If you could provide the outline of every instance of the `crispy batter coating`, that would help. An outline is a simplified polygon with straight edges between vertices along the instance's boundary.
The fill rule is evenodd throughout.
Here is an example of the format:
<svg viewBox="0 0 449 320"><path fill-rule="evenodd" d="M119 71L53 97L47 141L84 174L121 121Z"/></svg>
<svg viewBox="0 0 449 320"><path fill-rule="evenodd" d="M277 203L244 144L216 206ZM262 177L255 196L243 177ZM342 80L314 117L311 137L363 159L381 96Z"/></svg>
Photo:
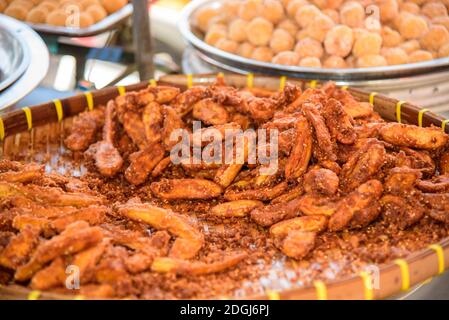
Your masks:
<svg viewBox="0 0 449 320"><path fill-rule="evenodd" d="M11 269L15 269L27 261L39 242L39 237L38 239L39 231L32 226L28 225L17 235L13 237L5 248L0 253L0 266Z"/></svg>
<svg viewBox="0 0 449 320"><path fill-rule="evenodd" d="M135 185L139 185L144 183L153 170L160 162L164 158L165 152L160 144L156 144L151 147L141 150L130 155L129 160L130 160L130 164L125 172L125 177L129 183Z"/></svg>
<svg viewBox="0 0 449 320"><path fill-rule="evenodd" d="M337 175L333 171L326 169L321 168L319 169L313 169L308 172L304 177L304 189L306 193L318 193L329 196L334 195L338 191L339 183L339 179Z"/></svg>
<svg viewBox="0 0 449 320"><path fill-rule="evenodd" d="M326 123L333 137L339 142L343 144L353 144L356 139L356 133L353 126L353 122L351 116L347 112L339 101L335 99L330 99L322 106L322 111L323 115L326 120Z"/></svg>
<svg viewBox="0 0 449 320"><path fill-rule="evenodd" d="M203 179L162 179L161 181L151 183L151 190L155 196L166 200L187 199L209 199L218 197L222 192L222 188L214 182Z"/></svg>
<svg viewBox="0 0 449 320"><path fill-rule="evenodd" d="M72 151L83 151L87 149L94 141L96 134L103 125L104 119L105 107L98 107L93 110L88 112L88 111L81 113L76 117L75 117L71 128L71 132L69 136L64 140L65 145Z"/></svg>
<svg viewBox="0 0 449 320"><path fill-rule="evenodd" d="M254 209L258 207L263 206L263 202L255 200L237 200L235 201L225 202L217 205L211 208L210 214L219 217L227 218L228 217L243 217L250 213Z"/></svg>
<svg viewBox="0 0 449 320"><path fill-rule="evenodd" d="M285 203L278 203L256 208L251 211L251 218L258 224L262 226L267 227L286 219L295 218L299 213L300 199L295 199Z"/></svg>
<svg viewBox="0 0 449 320"><path fill-rule="evenodd" d="M287 161L285 168L285 174L286 178L291 179L295 179L299 178L304 174L307 169L311 157L312 151L312 135L310 126L308 122L304 117L299 117L295 125L296 135L296 139L290 155Z"/></svg>

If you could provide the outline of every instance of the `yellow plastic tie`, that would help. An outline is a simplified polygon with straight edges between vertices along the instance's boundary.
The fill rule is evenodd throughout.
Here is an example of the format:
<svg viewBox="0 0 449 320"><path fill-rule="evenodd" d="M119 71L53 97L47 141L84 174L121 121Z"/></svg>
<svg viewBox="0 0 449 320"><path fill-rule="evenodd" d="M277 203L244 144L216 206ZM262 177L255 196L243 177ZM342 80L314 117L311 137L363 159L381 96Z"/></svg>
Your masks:
<svg viewBox="0 0 449 320"><path fill-rule="evenodd" d="M5 137L5 130L4 123L2 117L0 117L0 141L3 141Z"/></svg>
<svg viewBox="0 0 449 320"><path fill-rule="evenodd" d="M149 81L149 85L152 87L156 87L157 85L157 81L154 79L150 79Z"/></svg>
<svg viewBox="0 0 449 320"><path fill-rule="evenodd" d="M54 99L56 100L53 100L54 105L56 110L58 121L59 122L63 120L64 115L62 103L59 99Z"/></svg>
<svg viewBox="0 0 449 320"><path fill-rule="evenodd" d="M38 300L41 294L41 291L37 290L32 290L34 291L29 292L27 299L30 300Z"/></svg>
<svg viewBox="0 0 449 320"><path fill-rule="evenodd" d="M266 294L269 300L280 300L280 295L277 291L271 290L266 290Z"/></svg>
<svg viewBox="0 0 449 320"><path fill-rule="evenodd" d="M422 127L423 123L423 117L424 113L428 112L430 110L428 109L423 109L419 111L418 116L418 123L419 127Z"/></svg>
<svg viewBox="0 0 449 320"><path fill-rule="evenodd" d="M441 274L445 271L445 261L444 252L442 246L438 244L432 244L434 245L430 245L429 248L435 251L437 255L438 259L438 273Z"/></svg>
<svg viewBox="0 0 449 320"><path fill-rule="evenodd" d="M445 119L447 120L443 120L441 125L443 132L445 132L446 124L449 123L449 119Z"/></svg>
<svg viewBox="0 0 449 320"><path fill-rule="evenodd" d="M285 87L287 79L287 77L285 76L281 76L280 79L279 87L279 91L283 91Z"/></svg>
<svg viewBox="0 0 449 320"><path fill-rule="evenodd" d="M248 73L247 76L247 88L248 88L252 89L254 85L254 74L252 73Z"/></svg>
<svg viewBox="0 0 449 320"><path fill-rule="evenodd" d="M32 123L32 113L30 108L29 107L25 107L21 109L23 110L25 114L28 127L28 130L31 130L33 126Z"/></svg>
<svg viewBox="0 0 449 320"><path fill-rule="evenodd" d="M401 109L403 104L407 102L404 101L398 101L396 105L396 118L398 123L401 123L401 113L402 113Z"/></svg>
<svg viewBox="0 0 449 320"><path fill-rule="evenodd" d="M216 77L217 79L221 79L219 78L224 79L225 76L223 72L219 72Z"/></svg>
<svg viewBox="0 0 449 320"><path fill-rule="evenodd" d="M317 300L326 300L328 299L327 294L327 289L325 283L322 281L318 280L313 282L314 288L315 286L316 292Z"/></svg>
<svg viewBox="0 0 449 320"><path fill-rule="evenodd" d="M410 277L408 263L403 259L396 259L394 262L395 264L399 266L401 274L402 284L401 288L404 292L405 291L409 290L410 286Z"/></svg>
<svg viewBox="0 0 449 320"><path fill-rule="evenodd" d="M375 92L371 92L373 93L370 93L369 99L369 103L372 105L374 105L374 100L375 96L379 93Z"/></svg>
<svg viewBox="0 0 449 320"><path fill-rule="evenodd" d="M310 88L315 89L317 85L317 80L312 80L311 82L310 80L309 86Z"/></svg>
<svg viewBox="0 0 449 320"><path fill-rule="evenodd" d="M348 88L348 86L346 85L344 86L342 86L341 89L342 90L346 91Z"/></svg>
<svg viewBox="0 0 449 320"><path fill-rule="evenodd" d="M77 295L72 299L75 300L85 300L85 297L82 295Z"/></svg>
<svg viewBox="0 0 449 320"><path fill-rule="evenodd" d="M87 105L87 109L90 111L92 111L94 108L94 103L93 96L91 92L85 92L84 94L86 98Z"/></svg>
<svg viewBox="0 0 449 320"><path fill-rule="evenodd" d="M362 278L364 289L364 294L365 300L373 300L374 295L372 287L372 279L371 275L367 272L366 271L362 271L361 273L360 271L360 277Z"/></svg>
<svg viewBox="0 0 449 320"><path fill-rule="evenodd" d="M117 86L118 92L120 96L121 96L125 95L126 91L126 88L123 86Z"/></svg>
<svg viewBox="0 0 449 320"><path fill-rule="evenodd" d="M193 87L193 76L192 74L188 74L186 75L187 79L187 88L189 89Z"/></svg>

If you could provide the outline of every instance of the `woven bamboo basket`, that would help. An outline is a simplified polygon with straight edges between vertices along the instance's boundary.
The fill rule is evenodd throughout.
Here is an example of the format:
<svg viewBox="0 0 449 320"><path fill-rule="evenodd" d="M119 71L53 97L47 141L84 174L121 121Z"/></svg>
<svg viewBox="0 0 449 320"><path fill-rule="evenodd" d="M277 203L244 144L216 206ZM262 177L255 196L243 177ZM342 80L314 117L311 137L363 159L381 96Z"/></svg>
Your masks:
<svg viewBox="0 0 449 320"><path fill-rule="evenodd" d="M150 85L173 85L183 90L196 85L210 85L222 76L228 85L242 88L249 87L276 90L282 89L287 81L301 85L303 88L320 86L320 82L249 74L248 76L233 74L204 74L202 75L171 75L162 77L159 81L152 80L124 87L112 87L93 92L89 92L61 100L57 100L4 114L0 118L0 156L24 160L32 160L39 141L47 146L47 153L58 152L59 148L50 149L47 145L61 143L66 128L70 126L73 116L83 111L91 109L127 92L140 90ZM379 289L373 289L371 275L364 272L346 278L328 282L315 281L312 286L280 291L267 291L265 295L246 297L252 299L316 299L320 300L333 299L382 299L408 291L413 287L443 273L449 266L449 237L425 249L414 253L403 259L399 259L387 264L379 266ZM371 93L351 88L342 88L351 92L357 100L372 103L376 111L386 120L425 126L437 126L449 134L449 121L427 110L403 101L399 101L373 92ZM88 297L34 291L15 285L0 287L0 299L88 299Z"/></svg>

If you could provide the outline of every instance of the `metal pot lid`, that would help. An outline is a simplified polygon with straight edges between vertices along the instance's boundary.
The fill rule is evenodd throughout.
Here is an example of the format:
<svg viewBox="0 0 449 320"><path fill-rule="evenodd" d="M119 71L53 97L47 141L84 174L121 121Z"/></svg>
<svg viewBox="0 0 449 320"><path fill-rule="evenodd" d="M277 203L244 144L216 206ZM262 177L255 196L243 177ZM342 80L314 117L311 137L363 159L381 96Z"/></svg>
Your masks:
<svg viewBox="0 0 449 320"><path fill-rule="evenodd" d="M30 50L26 42L23 38L22 35L25 25L16 20L0 14L0 92L2 91L16 81L27 69L30 63Z"/></svg>
<svg viewBox="0 0 449 320"><path fill-rule="evenodd" d="M193 25L193 18L199 9L210 6L214 7L218 7L227 0L197 0L189 3L182 12L178 27L185 40L196 49L213 60L220 63L236 69L241 69L249 72L276 75L283 75L293 77L299 77L312 80L332 80L339 81L373 80L401 78L411 76L438 71L449 70L449 57L441 58L423 62L409 64L381 67L361 68L333 69L292 66L287 66L263 62L245 58L218 49L206 43L202 40L202 33Z"/></svg>

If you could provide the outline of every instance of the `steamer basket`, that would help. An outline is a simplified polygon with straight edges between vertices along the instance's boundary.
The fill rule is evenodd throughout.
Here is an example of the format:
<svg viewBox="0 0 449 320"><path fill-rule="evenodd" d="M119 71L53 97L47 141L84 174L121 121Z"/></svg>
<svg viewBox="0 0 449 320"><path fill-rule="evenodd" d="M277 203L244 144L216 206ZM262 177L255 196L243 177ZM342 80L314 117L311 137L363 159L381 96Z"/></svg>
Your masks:
<svg viewBox="0 0 449 320"><path fill-rule="evenodd" d="M365 273L356 274L343 279L326 282L316 281L313 286L297 288L279 292L269 291L263 296L249 296L250 299L379 299L393 296L421 284L430 278L443 273L449 266L449 237L425 249L415 252L405 258L379 266L379 289L371 289L371 276ZM48 153L58 153L61 149L64 127L70 126L72 117L85 110L103 104L121 94L145 88L149 83L144 82L126 87L113 87L39 105L8 113L2 116L0 124L1 157L19 158L25 160L36 160L33 156L37 141L45 141ZM379 114L387 121L395 121L423 126L437 125L449 134L449 129L444 118L409 103L400 101L374 93L370 93L357 89L347 88L358 100L372 103ZM245 76L233 74L206 75L172 75L163 77L156 83L175 86L184 89L196 85L208 85L214 83L218 76L223 77L228 85L239 87L250 87L277 90L285 84L285 77L255 76ZM0 299L84 299L88 297L34 291L15 285L0 287ZM291 81L304 87L316 87L320 83L296 80ZM40 160L52 167L52 156ZM56 144L55 148L49 148L49 144Z"/></svg>

